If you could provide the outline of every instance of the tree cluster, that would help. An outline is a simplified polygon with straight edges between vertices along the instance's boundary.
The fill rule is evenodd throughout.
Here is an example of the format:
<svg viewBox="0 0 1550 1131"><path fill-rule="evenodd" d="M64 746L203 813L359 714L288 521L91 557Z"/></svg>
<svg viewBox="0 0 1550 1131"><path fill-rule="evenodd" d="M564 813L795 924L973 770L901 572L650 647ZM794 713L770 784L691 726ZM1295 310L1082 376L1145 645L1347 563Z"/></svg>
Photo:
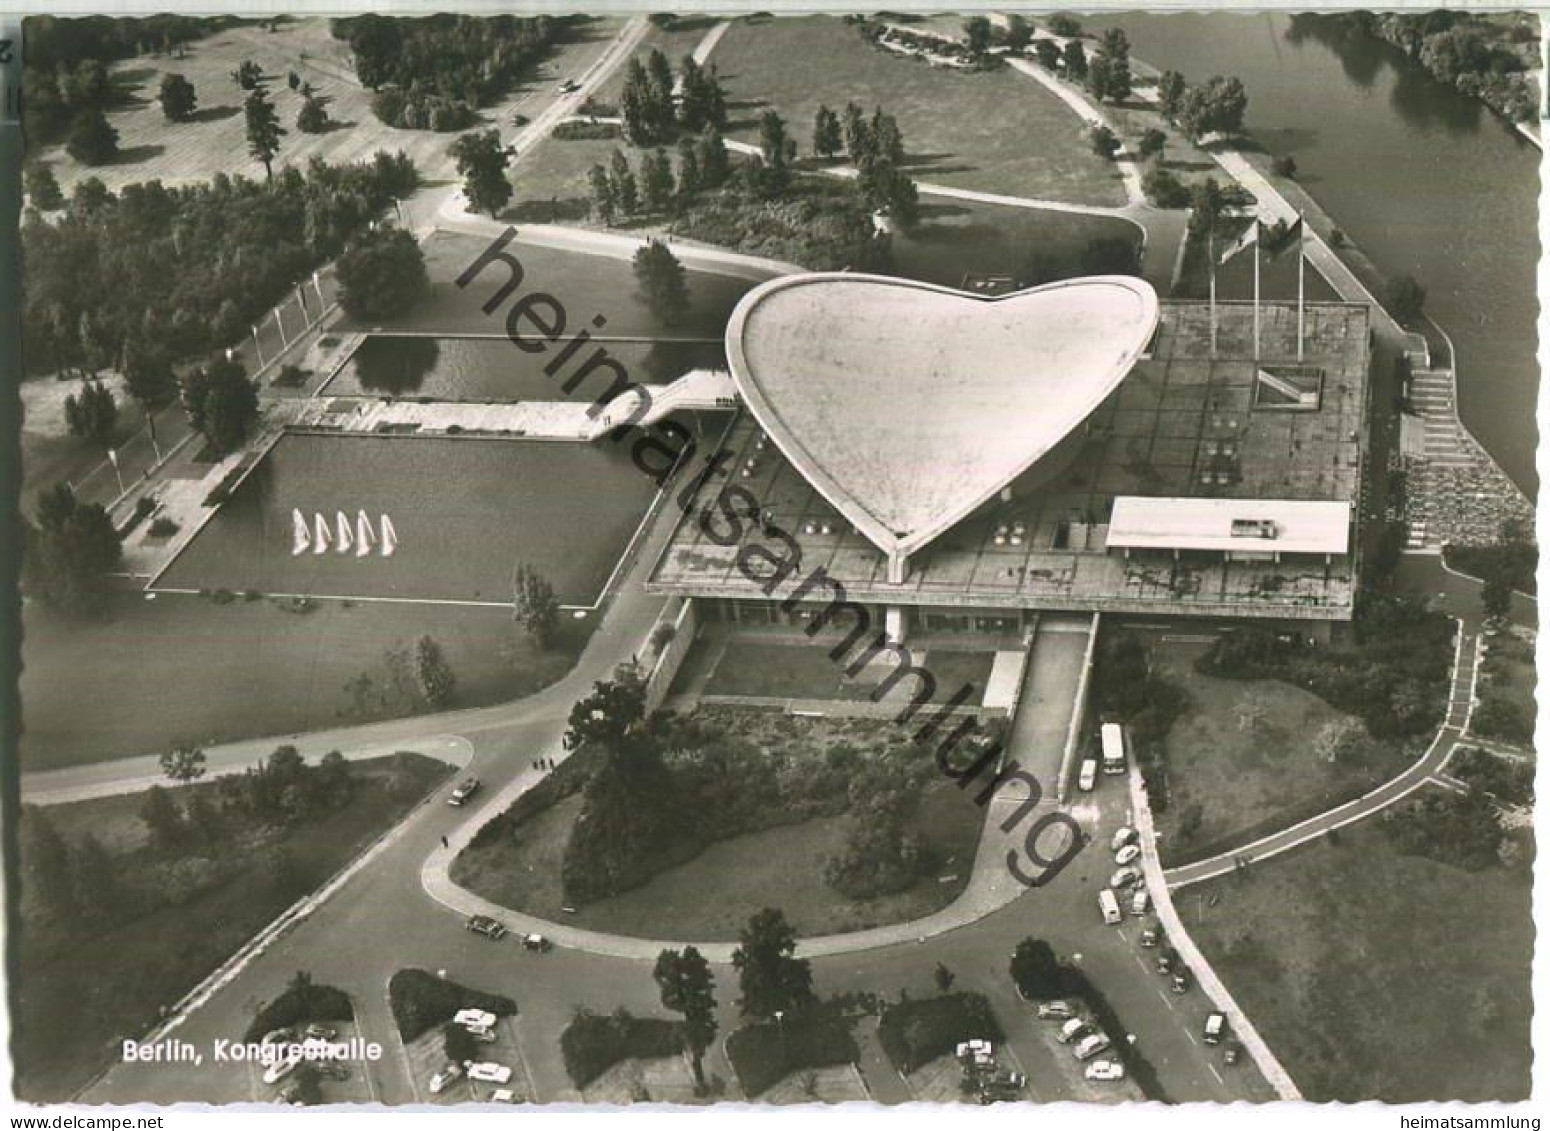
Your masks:
<svg viewBox="0 0 1550 1131"><path fill-rule="evenodd" d="M666 149L659 147L644 153L634 170L622 150L614 150L607 165L593 164L588 176L594 211L609 225L617 219L680 211L701 193L721 188L731 176L730 159L719 131L710 126L702 135L681 135L676 148L678 163L676 175Z"/></svg>
<svg viewBox="0 0 1550 1131"><path fill-rule="evenodd" d="M1121 104L1131 97L1133 86L1133 77L1130 63L1128 38L1121 29L1112 28L1105 31L1100 38L1097 50L1087 67L1086 82L1087 88L1098 100Z"/></svg>
<svg viewBox="0 0 1550 1131"><path fill-rule="evenodd" d="M41 493L36 507L36 525L24 523L23 581L26 590L57 610L73 616L92 616L104 611L111 585L109 575L122 561L121 540L102 505L81 503L67 483L61 483Z"/></svg>
<svg viewBox="0 0 1550 1131"><path fill-rule="evenodd" d="M337 262L336 272L339 285L339 303L348 315L364 323L376 324L398 318L410 311L429 291L430 283L421 247L411 234L400 228L375 228L363 232L350 242Z"/></svg>
<svg viewBox="0 0 1550 1131"><path fill-rule="evenodd" d="M313 269L334 256L393 199L408 196L418 180L412 162L401 154L378 153L371 163L330 166L314 160L305 170L285 169L269 186L220 173L208 183L169 188L156 181L128 186L116 196L94 177L77 184L65 213L53 221L29 211L22 225L22 247L28 266L28 286L23 300L22 323L29 372L77 368L98 372L133 353L175 360L204 355L249 336L251 326Z"/></svg>
<svg viewBox="0 0 1550 1131"><path fill-rule="evenodd" d="M258 418L259 408L256 384L249 378L241 362L221 356L188 370L181 381L180 399L190 426L204 437L214 453L223 457L241 447Z"/></svg>
<svg viewBox="0 0 1550 1131"><path fill-rule="evenodd" d="M850 899L865 900L906 890L936 866L937 858L930 845L910 828L910 819L918 804L919 794L894 762L870 763L859 771L850 790L850 806L844 843L839 852L824 863L824 881Z"/></svg>
<svg viewBox="0 0 1550 1131"><path fill-rule="evenodd" d="M543 16L528 18L511 16L481 17L442 14L417 18L368 15L333 20L333 35L349 45L360 82L378 94L372 101L373 112L388 125L409 129L458 130L475 122L477 110L489 105L511 91L526 72L568 33L573 20Z"/></svg>
<svg viewBox="0 0 1550 1131"><path fill-rule="evenodd" d="M704 68L690 55L683 59L676 80L669 60L661 51L653 49L644 65L637 57L630 60L619 102L619 110L626 139L634 146L657 146L670 142L681 132L699 135L709 128L724 132L728 121L725 95L714 67Z"/></svg>
<svg viewBox="0 0 1550 1131"><path fill-rule="evenodd" d="M1538 97L1532 72L1523 47L1538 44L1534 28L1522 25L1522 35L1503 25L1503 20L1515 21L1515 17L1457 11L1437 11L1413 14L1390 13L1375 17L1365 13L1353 13L1348 23L1397 44L1439 80L1483 101L1513 121L1530 121L1537 115Z"/></svg>
<svg viewBox="0 0 1550 1131"><path fill-rule="evenodd" d="M1425 792L1418 800L1389 816L1379 825L1399 851L1407 855L1420 856L1470 871L1478 871L1499 863L1506 836L1496 806L1484 792L1474 789L1462 795L1433 790Z"/></svg>
<svg viewBox="0 0 1550 1131"><path fill-rule="evenodd" d="M83 383L79 395L67 395L63 405L66 424L72 434L100 447L110 446L114 436L117 420L117 405L111 392L100 381L88 380Z"/></svg>
<svg viewBox="0 0 1550 1131"><path fill-rule="evenodd" d="M1249 98L1241 81L1235 77L1213 76L1202 84L1190 85L1179 72L1169 70L1160 77L1158 87L1158 107L1163 116L1178 126L1193 140L1197 141L1211 135L1231 135L1241 132Z"/></svg>
<svg viewBox="0 0 1550 1131"><path fill-rule="evenodd" d="M429 636L423 636L412 646L396 645L387 649L383 657L384 672L380 681L371 670L363 671L345 682L344 690L350 701L352 713L359 715L392 709L404 712L428 708L439 709L448 706L456 694L456 677L439 643Z"/></svg>

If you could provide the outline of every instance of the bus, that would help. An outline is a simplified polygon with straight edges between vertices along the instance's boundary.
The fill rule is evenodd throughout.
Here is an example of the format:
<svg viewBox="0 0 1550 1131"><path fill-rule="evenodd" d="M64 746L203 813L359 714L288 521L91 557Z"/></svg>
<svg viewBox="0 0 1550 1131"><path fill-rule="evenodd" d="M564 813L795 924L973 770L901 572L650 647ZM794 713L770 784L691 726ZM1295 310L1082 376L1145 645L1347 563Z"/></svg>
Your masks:
<svg viewBox="0 0 1550 1131"><path fill-rule="evenodd" d="M1099 906L1103 921L1106 925L1117 925L1121 920L1121 914L1117 899L1113 891L1105 887L1098 893Z"/></svg>
<svg viewBox="0 0 1550 1131"><path fill-rule="evenodd" d="M1105 775L1117 775L1126 773L1125 737L1123 729L1119 724L1107 723L1101 726L1100 734L1103 768Z"/></svg>

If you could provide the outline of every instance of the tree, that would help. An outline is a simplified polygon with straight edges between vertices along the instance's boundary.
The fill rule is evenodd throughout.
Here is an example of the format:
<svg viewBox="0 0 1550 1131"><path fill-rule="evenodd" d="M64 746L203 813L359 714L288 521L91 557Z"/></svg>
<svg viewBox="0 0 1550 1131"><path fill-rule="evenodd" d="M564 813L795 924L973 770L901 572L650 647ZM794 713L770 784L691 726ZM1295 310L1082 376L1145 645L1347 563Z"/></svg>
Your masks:
<svg viewBox="0 0 1550 1131"><path fill-rule="evenodd" d="M1206 233L1215 229L1226 202L1219 183L1213 178L1209 177L1202 182L1196 182L1190 189L1190 215L1188 228L1190 235L1196 238L1204 238Z"/></svg>
<svg viewBox="0 0 1550 1131"><path fill-rule="evenodd" d="M572 706L563 743L568 752L591 746L622 753L643 739L645 716L645 682L634 665L622 665L616 671L613 680L596 682L592 693Z"/></svg>
<svg viewBox="0 0 1550 1131"><path fill-rule="evenodd" d="M442 1048L448 1062L459 1065L478 1058L479 1050L478 1042L470 1031L462 1025L449 1021L444 1025L442 1033Z"/></svg>
<svg viewBox="0 0 1550 1131"><path fill-rule="evenodd" d="M1065 38L1080 36L1082 32L1082 25L1076 18L1066 14L1057 14L1049 17L1046 21L1046 25L1051 34Z"/></svg>
<svg viewBox="0 0 1550 1131"><path fill-rule="evenodd" d="M682 59L680 88L681 92L677 115L678 124L686 131L697 134L712 123L718 95L716 81L698 63L690 54Z"/></svg>
<svg viewBox="0 0 1550 1131"><path fill-rule="evenodd" d="M1246 92L1240 79L1213 76L1207 83L1185 89L1179 100L1175 116L1180 127L1193 139L1197 140L1210 135L1229 135L1241 131L1248 100Z"/></svg>
<svg viewBox="0 0 1550 1131"><path fill-rule="evenodd" d="M71 434L98 446L107 447L111 445L117 421L117 405L111 392L97 380L84 381L79 396L67 395L63 405L66 422Z"/></svg>
<svg viewBox="0 0 1550 1131"><path fill-rule="evenodd" d="M680 204L685 204L696 196L703 186L699 148L694 138L686 135L679 139L677 148L678 162L677 190Z"/></svg>
<svg viewBox="0 0 1550 1131"><path fill-rule="evenodd" d="M1065 65L1066 77L1074 82L1081 82L1085 80L1088 72L1088 64L1085 50L1080 40L1072 39L1064 47L1062 57Z"/></svg>
<svg viewBox="0 0 1550 1131"><path fill-rule="evenodd" d="M1294 180L1297 172L1297 164L1294 157L1288 154L1275 157L1272 162L1272 171L1275 175Z"/></svg>
<svg viewBox="0 0 1550 1131"><path fill-rule="evenodd" d="M455 690L455 677L439 645L432 637L425 635L418 640L416 651L416 671L418 684L424 700L431 706L439 709L449 705Z"/></svg>
<svg viewBox="0 0 1550 1131"><path fill-rule="evenodd" d="M672 202L675 188L670 159L664 149L660 148L648 153L642 158L640 179L647 209L654 212L666 210Z"/></svg>
<svg viewBox="0 0 1550 1131"><path fill-rule="evenodd" d="M651 123L651 132L654 140L661 141L671 134L675 122L674 91L674 78L670 64L665 54L659 49L654 48L648 56L646 65L647 83L647 100Z"/></svg>
<svg viewBox="0 0 1550 1131"><path fill-rule="evenodd" d="M430 285L421 248L409 232L396 228L378 228L364 233L347 247L337 263L340 305L350 316L370 324L398 318L406 313L428 293Z"/></svg>
<svg viewBox="0 0 1550 1131"><path fill-rule="evenodd" d="M962 26L969 52L976 58L982 57L988 50L991 40L991 23L987 17L979 15L967 19Z"/></svg>
<svg viewBox="0 0 1550 1131"><path fill-rule="evenodd" d="M184 75L173 73L163 74L159 89L158 99L167 122L188 122L192 117L197 105L197 98L194 86Z"/></svg>
<svg viewBox="0 0 1550 1131"><path fill-rule="evenodd" d="M191 746L180 746L162 754L159 760L161 769L166 777L179 784L186 784L204 776L206 769L206 755L201 749Z"/></svg>
<svg viewBox="0 0 1550 1131"><path fill-rule="evenodd" d="M252 91L258 88L263 75L262 68L255 62L251 60L243 60L231 74L232 81L242 90Z"/></svg>
<svg viewBox="0 0 1550 1131"><path fill-rule="evenodd" d="M46 809L35 805L23 805L17 860L21 876L23 897L29 901L35 900L48 916L63 917L73 914L76 908L71 880L71 855L69 845L56 829Z"/></svg>
<svg viewBox="0 0 1550 1131"><path fill-rule="evenodd" d="M874 114L868 128L870 153L873 157L888 160L896 166L902 166L905 160L906 154L902 133L894 116L884 112L879 108Z"/></svg>
<svg viewBox="0 0 1550 1131"><path fill-rule="evenodd" d="M1055 40L1046 38L1035 41L1033 45L1035 59L1040 66L1049 71L1054 72L1058 69L1061 58L1061 48Z"/></svg>
<svg viewBox="0 0 1550 1131"><path fill-rule="evenodd" d="M863 109L856 102L848 102L843 112L843 136L846 151L852 162L858 164L871 150L870 130Z"/></svg>
<svg viewBox="0 0 1550 1131"><path fill-rule="evenodd" d="M666 327L679 325L689 310L690 300L684 268L664 243L653 240L636 252L633 261L634 273L642 294L654 317Z"/></svg>
<svg viewBox="0 0 1550 1131"><path fill-rule="evenodd" d="M938 961L933 972L933 981L940 994L945 994L949 992L956 980L956 975L944 964Z"/></svg>
<svg viewBox="0 0 1550 1131"><path fill-rule="evenodd" d="M67 614L89 616L102 611L109 589L108 573L118 568L122 558L121 540L106 510L98 504L80 504L68 483L61 483L41 493L37 506L37 527L26 530L31 544L23 559L29 588L50 606Z"/></svg>
<svg viewBox="0 0 1550 1131"><path fill-rule="evenodd" d="M857 179L857 187L870 208L887 214L906 230L913 228L918 220L918 190L913 181L892 162L882 157L863 161Z"/></svg>
<svg viewBox="0 0 1550 1131"><path fill-rule="evenodd" d="M1494 572L1485 578L1481 590L1481 604L1484 615L1489 618L1505 618L1510 611L1513 590L1507 579L1499 572Z"/></svg>
<svg viewBox="0 0 1550 1131"><path fill-rule="evenodd" d="M772 196L783 190L789 179L789 165L796 157L796 142L787 135L785 123L778 113L772 110L767 110L761 114L759 125L760 156L763 162L763 173L764 191L761 195Z"/></svg>
<svg viewBox="0 0 1550 1131"><path fill-rule="evenodd" d="M100 110L92 109L82 112L75 120L66 143L66 151L80 163L90 166L104 165L117 157L119 136Z"/></svg>
<svg viewBox="0 0 1550 1131"><path fill-rule="evenodd" d="M639 208L639 196L636 178L631 170L627 159L621 151L616 149L612 152L610 173L614 191L615 201L619 212L627 216L633 215Z"/></svg>
<svg viewBox="0 0 1550 1131"><path fill-rule="evenodd" d="M1120 140L1109 127L1102 125L1096 125L1089 131L1089 143L1094 153L1108 160L1114 160L1120 148Z"/></svg>
<svg viewBox="0 0 1550 1131"><path fill-rule="evenodd" d="M1023 52L1032 40L1033 28L1028 19L1021 15L1012 12L1006 16L1005 40L1008 47L1012 52L1019 53Z"/></svg>
<svg viewBox="0 0 1550 1131"><path fill-rule="evenodd" d="M1187 90L1187 84L1183 75L1178 70L1168 70L1161 75L1157 83L1158 109L1170 121L1176 120Z"/></svg>
<svg viewBox="0 0 1550 1131"><path fill-rule="evenodd" d="M826 159L831 159L843 149L843 137L839 117L825 105L820 105L815 115L812 143L812 148L814 152Z"/></svg>
<svg viewBox="0 0 1550 1131"><path fill-rule="evenodd" d="M542 650L551 647L559 626L560 606L551 583L525 562L518 568L514 578L513 615Z"/></svg>
<svg viewBox="0 0 1550 1131"><path fill-rule="evenodd" d="M607 168L600 163L595 163L588 171L588 180L594 210L607 226L611 226L616 212L617 202L614 184Z"/></svg>
<svg viewBox="0 0 1550 1131"><path fill-rule="evenodd" d="M240 362L219 357L185 375L181 392L182 403L191 428L203 434L216 454L225 455L240 447L258 418L259 405L256 388Z"/></svg>
<svg viewBox="0 0 1550 1131"><path fill-rule="evenodd" d="M1322 761L1334 763L1351 753L1364 739L1364 729L1360 721L1354 718L1345 717L1328 721L1320 727L1313 740L1314 751Z"/></svg>
<svg viewBox="0 0 1550 1131"><path fill-rule="evenodd" d="M157 784L146 791L139 813L149 832L153 845L164 850L181 845L185 840L186 828L181 810L166 789Z"/></svg>
<svg viewBox="0 0 1550 1131"><path fill-rule="evenodd" d="M1386 295L1389 307L1395 319L1402 323L1412 324L1420 318L1423 312L1426 298L1426 288L1413 276L1406 274L1394 278L1388 286Z"/></svg>
<svg viewBox="0 0 1550 1131"><path fill-rule="evenodd" d="M24 167L25 192L31 205L41 211L50 211L63 207L65 200L51 165L41 160L34 160Z"/></svg>
<svg viewBox="0 0 1550 1131"><path fill-rule="evenodd" d="M314 95L307 95L304 100L303 105L297 114L296 125L300 132L308 134L317 134L325 132L331 123L324 101Z"/></svg>
<svg viewBox="0 0 1550 1131"><path fill-rule="evenodd" d="M683 1037L685 1046L690 1055L697 1085L703 1089L705 1085L702 1058L714 1039L718 1026L715 1015L714 980L709 964L695 947L687 946L681 952L669 949L660 953L652 975L659 988L662 1005L669 1010L683 1015Z"/></svg>
<svg viewBox="0 0 1550 1131"><path fill-rule="evenodd" d="M246 134L249 154L264 166L267 180L273 180L272 166L280 146L280 139L288 132L279 123L276 107L269 100L266 90L261 87L254 87L245 102L244 107Z"/></svg>
<svg viewBox="0 0 1550 1131"><path fill-rule="evenodd" d="M166 403L177 389L177 383L171 362L164 350L143 338L132 337L125 343L123 373L126 390L148 413L152 408Z"/></svg>
<svg viewBox="0 0 1550 1131"><path fill-rule="evenodd" d="M503 143L498 130L491 129L461 135L449 150L464 181L463 191L471 209L494 217L505 207L512 195L512 188L504 172L510 160L510 153Z"/></svg>
<svg viewBox="0 0 1550 1131"><path fill-rule="evenodd" d="M114 860L97 837L88 831L74 846L70 854L70 875L71 895L78 912L85 914L111 912L121 900Z"/></svg>
<svg viewBox="0 0 1550 1131"><path fill-rule="evenodd" d="M720 132L714 126L702 136L699 146L699 159L701 182L706 189L714 189L724 185L731 173L730 159Z"/></svg>
<svg viewBox="0 0 1550 1131"><path fill-rule="evenodd" d="M733 951L732 964L739 974L740 1008L744 1016L770 1018L778 1011L789 1011L814 1001L811 965L807 960L795 958L796 940L793 930L779 909L765 908L751 917L739 936L739 946Z"/></svg>
<svg viewBox="0 0 1550 1131"><path fill-rule="evenodd" d="M1016 945L1010 962L1009 973L1022 996L1032 1000L1045 1000L1057 997L1065 992L1065 972L1052 947L1044 940L1025 937Z"/></svg>
<svg viewBox="0 0 1550 1131"><path fill-rule="evenodd" d="M1160 157L1164 150L1167 140L1167 135L1162 131L1155 128L1147 128L1137 142L1136 149L1137 155L1143 160L1148 160L1154 157Z"/></svg>
<svg viewBox="0 0 1550 1131"><path fill-rule="evenodd" d="M1090 84L1093 94L1098 98L1117 103L1127 100L1132 94L1133 80L1130 63L1128 38L1122 29L1111 28L1102 33L1094 61L1095 67L1100 60L1103 64L1101 88L1096 84Z"/></svg>

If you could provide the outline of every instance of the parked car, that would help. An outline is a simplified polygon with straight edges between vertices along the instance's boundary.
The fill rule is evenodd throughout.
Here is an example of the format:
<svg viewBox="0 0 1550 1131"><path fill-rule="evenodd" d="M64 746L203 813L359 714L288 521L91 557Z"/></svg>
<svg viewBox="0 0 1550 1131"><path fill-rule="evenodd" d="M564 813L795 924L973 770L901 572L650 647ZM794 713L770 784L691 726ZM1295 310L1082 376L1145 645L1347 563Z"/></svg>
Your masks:
<svg viewBox="0 0 1550 1131"><path fill-rule="evenodd" d="M465 779L456 786L448 797L448 804L454 806L461 806L471 798L481 787L481 781L476 777L470 777Z"/></svg>
<svg viewBox="0 0 1550 1131"><path fill-rule="evenodd" d="M512 1075L512 1068L492 1062L478 1062L470 1065L467 1070L469 1079L485 1082L503 1084L508 1083Z"/></svg>
<svg viewBox="0 0 1550 1131"><path fill-rule="evenodd" d="M1096 786L1098 770L1098 763L1096 759L1088 758L1083 761L1080 766L1078 786L1081 791L1092 791Z"/></svg>
<svg viewBox="0 0 1550 1131"><path fill-rule="evenodd" d="M1065 1044L1084 1036L1090 1032L1086 1019L1075 1017L1063 1023L1057 1034L1057 1040L1061 1043Z"/></svg>
<svg viewBox="0 0 1550 1131"><path fill-rule="evenodd" d="M1037 1016L1041 1019L1067 1020L1076 1016L1076 1012L1070 1004L1063 1000L1055 1000L1041 1003L1038 1007Z"/></svg>
<svg viewBox="0 0 1550 1131"><path fill-rule="evenodd" d="M540 934L525 934L522 940L522 944L525 949L541 953L546 952L552 948L553 944L551 940Z"/></svg>
<svg viewBox="0 0 1550 1131"><path fill-rule="evenodd" d="M494 940L500 940L507 932L507 928L500 922L488 916L480 915L474 915L467 920L466 929L483 935Z"/></svg>
<svg viewBox="0 0 1550 1131"><path fill-rule="evenodd" d="M570 79L565 79L559 85L559 89L562 94L568 94L576 92L580 89L580 84L574 80Z"/></svg>
<svg viewBox="0 0 1550 1131"><path fill-rule="evenodd" d="M1127 845L1131 844L1137 840L1137 834L1135 830L1127 826L1122 826L1115 833L1111 841L1111 850L1117 852Z"/></svg>
<svg viewBox="0 0 1550 1131"><path fill-rule="evenodd" d="M453 1022L458 1025L468 1028L479 1027L489 1029L493 1029L498 1021L495 1013L475 1008L465 1008L454 1013Z"/></svg>
<svg viewBox="0 0 1550 1131"><path fill-rule="evenodd" d="M453 1063L448 1063L443 1069L432 1076L429 1082L429 1092L433 1095L439 1094L463 1075L462 1067Z"/></svg>
<svg viewBox="0 0 1550 1131"><path fill-rule="evenodd" d="M1103 1081L1122 1080L1125 1076L1125 1069L1123 1064L1117 1060L1101 1059L1093 1061L1085 1070L1084 1075L1088 1080Z"/></svg>
<svg viewBox="0 0 1550 1131"><path fill-rule="evenodd" d="M1142 877L1140 871L1131 864L1117 869L1110 878L1109 887L1113 889L1122 889L1140 881Z"/></svg>
<svg viewBox="0 0 1550 1131"><path fill-rule="evenodd" d="M1238 1063L1242 1057L1243 1051L1242 1045L1235 1041L1229 1041L1224 1047L1224 1052L1223 1059L1224 1063L1230 1066Z"/></svg>
<svg viewBox="0 0 1550 1131"><path fill-rule="evenodd" d="M477 1040L483 1043L493 1043L498 1039L498 1035L493 1028L480 1025L469 1025L464 1028Z"/></svg>
<svg viewBox="0 0 1550 1131"><path fill-rule="evenodd" d="M1156 962L1156 969L1159 974L1166 975L1172 973L1178 961L1178 953L1169 945L1160 949Z"/></svg>
<svg viewBox="0 0 1550 1131"><path fill-rule="evenodd" d="M515 1093L512 1089L502 1088L494 1090L490 1097L490 1102L499 1103L513 1104L517 1102L517 1098Z"/></svg>
<svg viewBox="0 0 1550 1131"><path fill-rule="evenodd" d="M1139 938L1139 945L1144 948L1156 948L1161 940L1162 936L1160 929L1156 927L1150 927L1143 930Z"/></svg>
<svg viewBox="0 0 1550 1131"><path fill-rule="evenodd" d="M1133 844L1128 844L1120 848L1115 854L1115 862L1120 865L1129 865L1140 856L1140 846Z"/></svg>
<svg viewBox="0 0 1550 1131"><path fill-rule="evenodd" d="M1110 1048L1111 1044L1108 1037L1101 1033L1093 1033L1085 1038L1075 1047L1074 1054L1078 1060L1087 1060Z"/></svg>
<svg viewBox="0 0 1550 1131"><path fill-rule="evenodd" d="M1218 1044L1222 1039L1226 1030L1226 1016L1221 1012L1213 1012L1208 1015L1203 1028L1203 1038L1205 1043L1209 1045Z"/></svg>
<svg viewBox="0 0 1550 1131"><path fill-rule="evenodd" d="M1131 915L1140 916L1146 913L1150 906L1150 897L1148 889L1144 885L1136 888L1132 895L1131 904Z"/></svg>
<svg viewBox="0 0 1550 1131"><path fill-rule="evenodd" d="M338 1029L321 1023L311 1023L304 1029L305 1038L329 1041L334 1040L338 1034Z"/></svg>
<svg viewBox="0 0 1550 1131"><path fill-rule="evenodd" d="M1192 985L1192 978L1187 968L1180 968L1173 974L1171 989L1174 994L1181 995L1187 993Z"/></svg>

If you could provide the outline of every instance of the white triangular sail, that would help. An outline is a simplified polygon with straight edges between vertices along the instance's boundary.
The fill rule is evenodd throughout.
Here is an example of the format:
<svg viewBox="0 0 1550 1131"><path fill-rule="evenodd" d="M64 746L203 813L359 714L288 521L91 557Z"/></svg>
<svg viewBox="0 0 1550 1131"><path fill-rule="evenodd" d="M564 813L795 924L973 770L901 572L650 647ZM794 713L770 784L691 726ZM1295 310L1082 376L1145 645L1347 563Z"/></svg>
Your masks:
<svg viewBox="0 0 1550 1131"><path fill-rule="evenodd" d="M383 514L380 519L380 553L382 557L392 556L396 549L398 541L396 531L390 518L387 514Z"/></svg>
<svg viewBox="0 0 1550 1131"><path fill-rule="evenodd" d="M378 540L369 517L364 510L360 510L357 515L356 528L356 557L366 557Z"/></svg>
<svg viewBox="0 0 1550 1131"><path fill-rule="evenodd" d="M316 512L314 518L314 539L313 552L316 556L326 552L332 543L332 535L327 518L320 512Z"/></svg>
<svg viewBox="0 0 1550 1131"><path fill-rule="evenodd" d="M353 546L354 539L350 521L347 515L342 511L337 511L336 516L336 552L342 555L348 553Z"/></svg>
<svg viewBox="0 0 1550 1131"><path fill-rule="evenodd" d="M300 555L307 550L311 542L311 536L306 518L299 509L293 509L293 556Z"/></svg>

